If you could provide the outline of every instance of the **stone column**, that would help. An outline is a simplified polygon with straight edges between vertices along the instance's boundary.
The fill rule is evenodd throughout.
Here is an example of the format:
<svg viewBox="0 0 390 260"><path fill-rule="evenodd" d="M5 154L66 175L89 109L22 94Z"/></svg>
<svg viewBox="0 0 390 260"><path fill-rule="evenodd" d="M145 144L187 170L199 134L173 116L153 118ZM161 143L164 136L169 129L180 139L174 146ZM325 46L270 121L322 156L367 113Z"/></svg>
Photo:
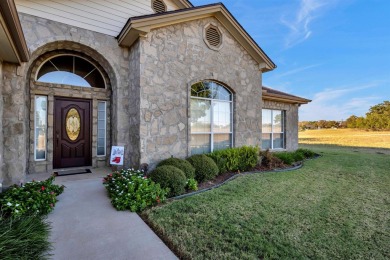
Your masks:
<svg viewBox="0 0 390 260"><path fill-rule="evenodd" d="M3 186L8 186L15 183L24 182L26 175L27 158L28 152L27 146L28 134L27 134L29 115L28 111L29 101L24 78L24 71L23 66L19 66L7 63L3 63L2 69L3 81L2 91L3 103L2 115L3 143L3 164L2 169L4 180Z"/></svg>
<svg viewBox="0 0 390 260"><path fill-rule="evenodd" d="M0 60L0 130L0 144L3 144L3 124L1 118L2 120L3 114L3 99L2 95L3 85L2 66L2 63ZM3 145L1 145L0 148L0 185L2 185L4 181L3 170L2 171L3 165ZM1 186L0 189L1 191Z"/></svg>

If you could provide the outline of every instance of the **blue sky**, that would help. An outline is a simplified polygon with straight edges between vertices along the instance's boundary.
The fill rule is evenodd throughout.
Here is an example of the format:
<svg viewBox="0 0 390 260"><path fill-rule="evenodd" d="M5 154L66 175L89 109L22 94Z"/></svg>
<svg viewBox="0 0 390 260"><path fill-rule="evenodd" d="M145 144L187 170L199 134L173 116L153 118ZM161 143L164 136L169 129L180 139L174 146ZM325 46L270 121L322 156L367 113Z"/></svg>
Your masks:
<svg viewBox="0 0 390 260"><path fill-rule="evenodd" d="M223 3L247 31L278 66L276 70L263 74L263 85L313 100L310 104L300 107L300 121L307 120L344 120L351 115L364 116L370 107L374 105L390 99L390 0L224 0ZM208 0L192 0L193 5L197 6L216 2Z"/></svg>

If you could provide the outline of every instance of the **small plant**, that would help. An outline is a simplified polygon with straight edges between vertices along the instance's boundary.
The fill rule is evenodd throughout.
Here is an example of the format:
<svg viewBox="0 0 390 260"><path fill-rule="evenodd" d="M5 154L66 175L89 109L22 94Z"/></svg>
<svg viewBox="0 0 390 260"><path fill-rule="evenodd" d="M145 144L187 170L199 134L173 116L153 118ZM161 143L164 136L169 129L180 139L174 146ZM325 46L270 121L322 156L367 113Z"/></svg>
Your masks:
<svg viewBox="0 0 390 260"><path fill-rule="evenodd" d="M259 158L259 147L243 146L242 147L232 148L227 148L229 149L215 151L206 155L212 158L217 165L220 173L230 172L245 171L250 170L258 164Z"/></svg>
<svg viewBox="0 0 390 260"><path fill-rule="evenodd" d="M132 169L123 170L109 174L103 179L103 184L107 190L113 206L118 210L129 210L133 212L139 212L149 207L165 202L168 190L160 188L160 185L155 183L151 180L144 176L144 172Z"/></svg>
<svg viewBox="0 0 390 260"><path fill-rule="evenodd" d="M265 151L261 151L260 154L261 158L262 156L261 166L266 168L269 169L280 168L284 166L284 164L282 160L277 157L275 157L273 153L271 153L268 149Z"/></svg>
<svg viewBox="0 0 390 260"><path fill-rule="evenodd" d="M199 155L194 155L188 158L187 159L195 169L195 179L199 182L210 180L217 176L219 171L218 167L214 161L209 157L203 154L197 154Z"/></svg>
<svg viewBox="0 0 390 260"><path fill-rule="evenodd" d="M170 197L182 194L185 192L185 188L187 180L187 179L183 171L173 166L169 165L166 165L155 168L149 175L150 179L158 183L164 188L168 188L169 190L169 194L168 196Z"/></svg>
<svg viewBox="0 0 390 260"><path fill-rule="evenodd" d="M1 259L49 259L47 253L50 248L50 244L48 238L50 231L50 224L44 221L43 217L31 216L25 216L18 218L11 218L0 220L0 241Z"/></svg>
<svg viewBox="0 0 390 260"><path fill-rule="evenodd" d="M170 165L175 167L183 171L187 179L190 179L195 177L195 168L187 161L182 159L176 158L169 158L160 162L157 166L157 167L166 165Z"/></svg>
<svg viewBox="0 0 390 260"><path fill-rule="evenodd" d="M3 217L19 217L25 215L45 215L52 211L57 201L56 197L62 193L64 189L63 185L61 186L53 184L55 177L53 176L44 181L37 181L29 182L22 186L15 185L10 187L8 190L0 195L0 209Z"/></svg>
<svg viewBox="0 0 390 260"><path fill-rule="evenodd" d="M195 179L191 178L193 179L188 179L187 183L186 188L191 191L197 191L198 189L198 183Z"/></svg>

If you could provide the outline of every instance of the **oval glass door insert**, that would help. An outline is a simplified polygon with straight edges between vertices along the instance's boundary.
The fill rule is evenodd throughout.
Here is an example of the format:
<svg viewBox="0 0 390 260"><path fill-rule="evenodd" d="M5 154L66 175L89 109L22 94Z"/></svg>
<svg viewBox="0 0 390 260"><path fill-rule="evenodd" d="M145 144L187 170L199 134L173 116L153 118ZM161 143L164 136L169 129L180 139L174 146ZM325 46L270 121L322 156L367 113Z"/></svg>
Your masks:
<svg viewBox="0 0 390 260"><path fill-rule="evenodd" d="M75 108L71 108L68 112L66 116L66 131L68 136L71 141L75 141L78 137L80 133L80 129L81 123L80 115L76 109Z"/></svg>

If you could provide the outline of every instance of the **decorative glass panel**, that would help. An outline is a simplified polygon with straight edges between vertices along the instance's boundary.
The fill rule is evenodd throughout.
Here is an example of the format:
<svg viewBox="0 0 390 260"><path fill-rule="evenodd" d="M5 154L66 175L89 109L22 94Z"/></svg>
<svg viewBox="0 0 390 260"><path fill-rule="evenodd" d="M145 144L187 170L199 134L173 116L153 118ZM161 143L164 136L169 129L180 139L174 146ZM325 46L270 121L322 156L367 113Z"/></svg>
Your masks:
<svg viewBox="0 0 390 260"><path fill-rule="evenodd" d="M41 67L37 74L37 81L49 83L60 84L64 84L83 87L88 87L105 88L105 83L102 75L97 67L85 59L77 56L71 55L59 55L61 56L56 56L46 61Z"/></svg>
<svg viewBox="0 0 390 260"><path fill-rule="evenodd" d="M102 101L98 101L98 122L97 149L97 155L100 156L105 156L106 154L106 102Z"/></svg>
<svg viewBox="0 0 390 260"><path fill-rule="evenodd" d="M195 99L191 99L191 129L193 133L209 133L211 130L211 110L210 112L211 101L207 100Z"/></svg>
<svg viewBox="0 0 390 260"><path fill-rule="evenodd" d="M231 134L214 134L213 139L213 148L214 152L216 150L228 149L227 148L231 147Z"/></svg>
<svg viewBox="0 0 390 260"><path fill-rule="evenodd" d="M35 160L45 160L46 158L47 144L47 97L45 96L36 96L35 99L35 115L34 119L35 129L34 146Z"/></svg>
<svg viewBox="0 0 390 260"><path fill-rule="evenodd" d="M262 150L272 149L272 144L271 142L272 138L272 134L264 133L262 135Z"/></svg>
<svg viewBox="0 0 390 260"><path fill-rule="evenodd" d="M194 134L192 135L191 136L191 154L198 154L209 153L211 150L211 145L210 147L211 139L211 135L209 134Z"/></svg>

